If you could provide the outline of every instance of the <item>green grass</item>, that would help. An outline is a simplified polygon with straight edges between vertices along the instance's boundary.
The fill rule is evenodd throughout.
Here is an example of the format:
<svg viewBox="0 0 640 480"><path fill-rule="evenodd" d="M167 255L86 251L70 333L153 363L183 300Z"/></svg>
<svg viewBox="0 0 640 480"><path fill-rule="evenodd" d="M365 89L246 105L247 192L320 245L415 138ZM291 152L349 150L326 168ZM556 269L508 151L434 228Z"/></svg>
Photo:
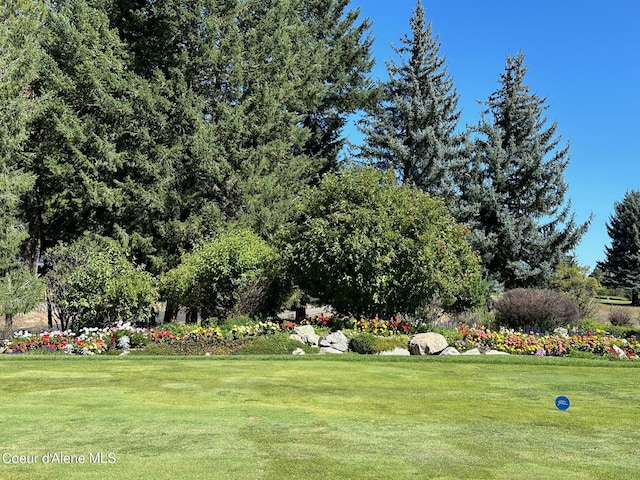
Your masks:
<svg viewBox="0 0 640 480"><path fill-rule="evenodd" d="M364 479L593 479L640 478L639 424L640 362L520 357L459 357L437 358L353 356L261 357L102 357L88 358L36 355L0 358L2 425L0 429L0 453L39 456L34 465L0 464L0 478L23 479ZM58 452L85 457L85 464L42 464L42 455ZM115 464L89 464L89 454L101 453L115 455ZM553 401L560 394L571 398L570 410L557 411Z"/></svg>

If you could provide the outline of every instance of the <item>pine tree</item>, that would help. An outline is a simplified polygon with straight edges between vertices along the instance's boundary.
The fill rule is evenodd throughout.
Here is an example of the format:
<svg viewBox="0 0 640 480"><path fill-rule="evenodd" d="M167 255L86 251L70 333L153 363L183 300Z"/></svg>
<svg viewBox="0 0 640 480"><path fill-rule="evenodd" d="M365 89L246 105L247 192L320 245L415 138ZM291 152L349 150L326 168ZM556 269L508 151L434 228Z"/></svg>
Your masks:
<svg viewBox="0 0 640 480"><path fill-rule="evenodd" d="M377 91L369 76L374 63L371 54L373 40L369 34L371 23L367 18L359 22L360 9L347 10L350 0L297 0L293 4L298 17L302 20L305 34L298 43L303 58L311 59L300 82L306 88L298 90L298 106L291 105L291 109L301 117L303 126L310 133L302 151L316 161L320 175L337 169L339 155L346 143L342 132L351 114L375 104Z"/></svg>
<svg viewBox="0 0 640 480"><path fill-rule="evenodd" d="M433 33L431 24L425 25L425 11L419 0L410 21L412 35L401 38L403 46L393 49L401 59L400 66L392 61L387 64L389 79L383 86L382 100L375 110L371 111L362 123L361 130L366 136L361 156L383 168L397 170L403 183L417 186L424 191L450 200L453 194L452 175L458 164L464 143L464 134L456 132L460 112L457 107L458 95L453 86L453 79L448 75L444 58L439 55L440 45Z"/></svg>
<svg viewBox="0 0 640 480"><path fill-rule="evenodd" d="M171 159L172 177L166 218L163 224L164 249L173 256L191 247L185 239L215 231L220 220L238 222L269 238L291 220L293 202L301 190L317 182L323 173L336 168L338 152L344 143L341 134L349 114L364 106L373 94L367 75L371 68L369 22L357 23L358 11L345 11L349 0L282 0L277 2L265 0L159 0L155 1L93 0L104 8L124 42L128 42L132 68L140 75L154 82L158 95L169 100L169 110L163 114L167 121L157 138Z"/></svg>
<svg viewBox="0 0 640 480"><path fill-rule="evenodd" d="M611 241L610 246L605 247L606 260L599 262L598 266L603 275L601 281L606 287L623 288L631 294L633 305L640 305L640 191L632 190L627 192L621 201L615 203L614 212L607 225L607 231Z"/></svg>
<svg viewBox="0 0 640 480"><path fill-rule="evenodd" d="M112 236L139 220L131 212L153 211L153 194L159 176L146 160L150 127L141 125L141 114L148 88L126 69L126 53L116 34L109 29L106 17L82 0L65 0L57 2L26 2L26 6L5 10L3 26L7 34L0 36L3 51L19 53L10 85L1 92L5 105L22 104L22 134L11 134L10 166L31 175L35 183L23 198L22 221L28 228L29 237L24 255L35 272L43 251L60 240L71 241L86 231ZM15 119L3 118L0 122L10 128Z"/></svg>
<svg viewBox="0 0 640 480"><path fill-rule="evenodd" d="M33 61L38 55L38 47L29 31L34 25L30 18L40 7L33 2L16 0L6 2L4 8L0 8L0 190L0 314L4 315L6 324L11 327L13 315L31 309L41 298L42 285L28 264L21 260L22 247L29 234L20 218L24 212L24 199L33 187L35 180L32 174L23 172L17 166L27 153L22 150L22 144L28 137L28 123L38 110L31 88L31 82L38 76Z"/></svg>
<svg viewBox="0 0 640 480"><path fill-rule="evenodd" d="M473 130L474 138L469 147L469 162L466 171L458 179L460 197L455 209L458 220L466 223L472 230L474 246L479 253L487 273L493 280L507 288L534 286L543 286L558 264L577 244L587 229L589 222L577 225L570 203L564 201L567 185L564 180L564 171L569 161L569 145L561 147L556 123L547 124L545 99L531 93L529 86L524 83L527 69L524 63L524 54L508 56L505 71L501 76L500 88L490 96L482 119Z"/></svg>

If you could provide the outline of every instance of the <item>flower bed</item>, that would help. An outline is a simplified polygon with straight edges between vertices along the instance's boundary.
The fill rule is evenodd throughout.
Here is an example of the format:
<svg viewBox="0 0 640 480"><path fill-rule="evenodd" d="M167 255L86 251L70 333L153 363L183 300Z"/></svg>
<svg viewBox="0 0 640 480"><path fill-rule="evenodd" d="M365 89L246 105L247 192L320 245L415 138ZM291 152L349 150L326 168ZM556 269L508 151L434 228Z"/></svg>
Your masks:
<svg viewBox="0 0 640 480"><path fill-rule="evenodd" d="M334 316L322 316L304 319L302 323L318 327L325 327L334 330L352 330L356 332L370 333L380 336L390 336L402 334L409 334L411 327L410 323L399 315L387 320L381 319L377 316L372 319ZM291 328L296 325L290 321L283 324Z"/></svg>
<svg viewBox="0 0 640 480"><path fill-rule="evenodd" d="M57 331L35 334L20 330L0 345L0 353L13 354L40 352L59 352L76 355L93 355L135 348L140 349L150 345L168 345L207 344L237 340L289 331L295 327L295 323L288 321L279 323L266 321L243 325L235 325L227 328L174 324L165 325L160 328L137 328L127 323L104 329L87 328L77 333ZM612 336L603 330L599 330L582 333L570 333L559 328L552 334L527 333L504 329L493 330L480 326L469 327L461 324L451 337L460 339L451 342L461 353L474 348L491 349L519 355L554 356L566 356L578 352L596 356L618 355L622 352L629 358L638 358L640 354L640 343L635 335L625 339ZM339 327L357 333L368 333L378 336L404 335L409 332L409 324L398 317L390 320L342 318L319 317L314 319L307 319L305 323L320 327L335 329Z"/></svg>
<svg viewBox="0 0 640 480"><path fill-rule="evenodd" d="M474 348L484 347L513 354L545 356L565 356L575 352L582 352L597 355L617 354L614 347L620 348L628 358L636 358L640 353L640 343L634 335L629 340L608 336L605 331L569 334L566 330L558 329L553 335L544 334L526 333L503 329L494 331L481 326L469 327L462 324L459 328L462 339L457 341L455 346L460 351L464 351Z"/></svg>
<svg viewBox="0 0 640 480"><path fill-rule="evenodd" d="M132 348L141 348L151 344L172 344L176 342L197 341L209 339L238 339L251 336L265 335L280 331L279 324L267 321L244 326L235 326L225 332L219 327L206 327L174 324L156 329L137 328L128 323L120 324L110 328L101 329L95 328L86 328L77 333L69 331L54 331L35 334L24 331L15 332L12 337L4 341L0 349L0 353L11 354L18 354L30 352L62 352L68 354L93 355L115 350L126 350Z"/></svg>

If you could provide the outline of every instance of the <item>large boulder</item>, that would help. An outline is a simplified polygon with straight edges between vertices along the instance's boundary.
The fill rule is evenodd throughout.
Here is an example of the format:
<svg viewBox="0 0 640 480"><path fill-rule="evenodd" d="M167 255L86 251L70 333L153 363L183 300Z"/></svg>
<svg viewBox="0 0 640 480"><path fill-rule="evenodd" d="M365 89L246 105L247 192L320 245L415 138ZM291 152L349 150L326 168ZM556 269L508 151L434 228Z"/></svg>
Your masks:
<svg viewBox="0 0 640 480"><path fill-rule="evenodd" d="M410 338L408 346L411 355L437 355L449 346L445 337L440 334L432 332L427 332L414 335Z"/></svg>
<svg viewBox="0 0 640 480"><path fill-rule="evenodd" d="M337 331L329 334L321 338L318 343L319 346L341 352L345 352L348 351L349 345L349 340L342 331Z"/></svg>
<svg viewBox="0 0 640 480"><path fill-rule="evenodd" d="M295 327L293 332L290 336L290 338L298 341L307 345L314 346L318 346L320 338L315 332L313 326L309 325L300 325Z"/></svg>

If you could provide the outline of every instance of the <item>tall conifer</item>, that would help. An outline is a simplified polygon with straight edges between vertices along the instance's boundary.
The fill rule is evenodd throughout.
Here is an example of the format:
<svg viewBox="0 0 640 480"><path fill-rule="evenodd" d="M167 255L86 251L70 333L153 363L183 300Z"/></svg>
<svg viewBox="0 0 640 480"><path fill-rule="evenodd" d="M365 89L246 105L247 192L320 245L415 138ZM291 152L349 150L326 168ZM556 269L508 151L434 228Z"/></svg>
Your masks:
<svg viewBox="0 0 640 480"><path fill-rule="evenodd" d="M402 46L393 48L401 60L400 66L393 61L387 64L389 78L383 85L383 94L380 103L362 122L361 129L366 136L361 156L379 166L396 170L403 183L414 185L427 192L450 200L454 192L452 175L459 163L465 136L456 131L460 113L458 109L458 95L454 88L452 77L448 75L444 57L440 56L440 45L437 38L433 33L431 24L426 24L424 8L419 0L410 21L411 35L401 37Z"/></svg>
<svg viewBox="0 0 640 480"><path fill-rule="evenodd" d="M372 65L367 21L358 21L358 10L347 11L348 0L155 0L91 0L103 6L122 39L129 44L132 66L138 74L153 81L159 96L169 100L164 127L159 129L157 138L171 160L174 184L168 197L167 218L163 223L165 250L175 253L190 246L184 240L216 228L216 219L237 221L254 229L264 237L270 237L291 219L293 201L302 189L318 182L323 173L336 169L339 151L344 143L342 131L349 114L363 107L373 95L368 75Z"/></svg>
<svg viewBox="0 0 640 480"><path fill-rule="evenodd" d="M569 145L561 146L555 121L549 125L545 116L546 100L532 93L525 83L527 68L524 63L524 54L508 56L505 71L501 76L499 89L490 96L482 119L472 132L474 138L470 144L469 161L466 170L458 179L461 196L456 206L456 216L471 228L474 246L479 253L488 275L495 281L507 288L534 286L543 286L557 265L577 244L586 231L589 222L577 224L569 202L565 202L566 185L563 173L569 162Z"/></svg>
<svg viewBox="0 0 640 480"><path fill-rule="evenodd" d="M605 248L606 259L598 264L599 269L603 272L602 283L606 286L624 289L631 294L633 305L640 305L640 191L633 190L626 193L623 199L615 204L614 211L607 225L607 230L612 243Z"/></svg>
<svg viewBox="0 0 640 480"><path fill-rule="evenodd" d="M152 209L141 190L148 192L155 188L157 179L152 166L146 163L143 144L148 141L149 129L140 128L140 107L146 89L126 67L126 53L116 34L109 29L106 17L83 0L62 0L58 2L27 2L3 11L1 49L10 59L11 51L20 53L13 61L11 84L4 83L0 93L3 106L22 105L16 115L0 118L0 130L9 128L19 120L23 126L11 136L9 161L12 167L30 175L34 182L33 187L23 195L21 219L28 229L29 236L24 256L36 270L42 251L61 240L71 241L86 230L110 236L138 221L129 214L135 210L148 212Z"/></svg>

